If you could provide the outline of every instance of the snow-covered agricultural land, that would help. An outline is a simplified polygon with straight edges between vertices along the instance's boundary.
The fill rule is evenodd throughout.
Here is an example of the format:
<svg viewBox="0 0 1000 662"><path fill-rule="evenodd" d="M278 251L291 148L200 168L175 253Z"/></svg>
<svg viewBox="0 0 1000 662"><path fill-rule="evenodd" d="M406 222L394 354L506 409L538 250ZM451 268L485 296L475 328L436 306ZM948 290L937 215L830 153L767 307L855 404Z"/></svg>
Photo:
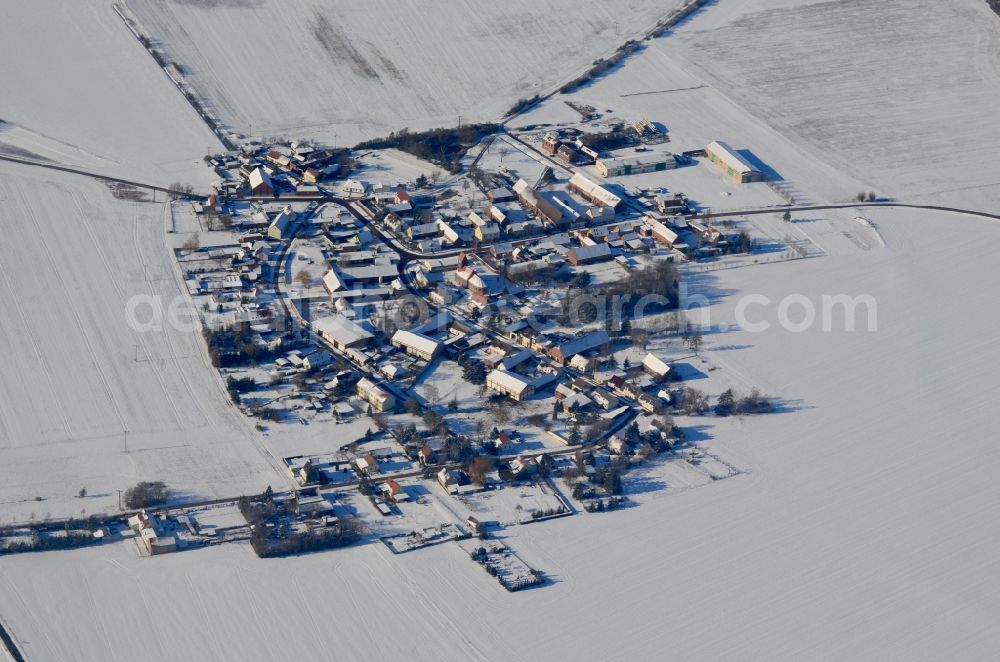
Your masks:
<svg viewBox="0 0 1000 662"><path fill-rule="evenodd" d="M307 526L357 518L365 532L349 547L259 559L246 538L152 557L131 534L83 549L0 555L0 625L26 660L561 660L994 660L1000 650L1000 452L996 399L1000 218L996 153L1000 145L1000 19L980 0L713 0L599 78L517 116L477 163L492 174L508 168L534 183L550 163L560 187L575 169L601 181L594 166L564 166L533 148L554 125L593 132L646 117L669 130L671 152L698 151L717 138L750 155L803 206L851 202L869 190L889 201L956 208L920 209L891 204L782 211L786 198L765 183L737 184L701 155L680 169L607 178L612 187L683 192L703 211L758 210L708 222L751 232L760 251L714 259L678 259L678 272L705 338L697 352L656 327L647 347L618 346L616 359L637 366L648 351L674 360L685 381L717 399L723 389L762 390L777 406L769 415L675 415L689 443L644 459L622 476L622 506L591 513L560 476L495 486L450 485L448 467L404 452L354 390L288 422L257 422L236 408L197 328L148 318L191 300L174 250L193 237L226 246L234 234L208 227L191 202L166 203L163 193L41 167L55 165L164 186L177 182L205 190L218 177L201 158L224 147L106 0L12 3L0 25L0 156L43 164L0 163L0 526L52 518L118 512L119 492L141 480L165 480L177 501L229 500L205 528L243 528L235 496L303 487L281 460L311 457L338 479L302 499L323 513ZM553 90L681 4L677 1L487 3L296 0L127 0L127 7L210 112L235 133L344 145L397 130L496 120L518 99ZM568 467L569 412L554 413L554 383L504 415L447 355L420 360L399 350L379 367L406 367L409 390L464 435L496 426L517 455L551 454ZM357 159L357 177L390 185L426 174L423 162L401 152L376 150ZM520 576L540 578L539 585L511 593L471 556L480 522ZM290 262L322 266L321 241L282 238ZM627 266L610 261L583 267L595 287ZM242 403L279 391L267 371L253 364L262 385ZM382 419L423 429L422 417L402 407ZM312 294L328 309L333 298L316 281L289 289ZM536 522L530 516L566 504L570 513ZM552 436L528 420L550 416ZM658 415L635 412L645 431ZM399 536L397 554L379 536ZM601 117L581 121L584 105Z"/></svg>
<svg viewBox="0 0 1000 662"><path fill-rule="evenodd" d="M609 5L591 0L576 2L565 0L454 3L291 0L196 2L129 0L128 6L173 60L183 67L190 82L230 129L257 137L315 138L346 145L406 128L417 130L466 122L498 120L516 101L544 92L581 72L596 58L606 56L628 38L642 33L681 3L634 0Z"/></svg>
<svg viewBox="0 0 1000 662"><path fill-rule="evenodd" d="M254 443L256 433L230 405L222 383L210 366L199 331L170 325L168 307L187 303L172 256L165 247L165 230L169 224L165 205L116 198L108 187L98 181L23 165L0 164L0 196L6 236L0 247L0 321L3 370L0 376L0 497L4 521L20 521L117 509L118 493L139 480L165 480L189 498L209 498L260 489L281 480ZM87 499L76 498L81 487L89 491ZM154 314L164 315L157 331Z"/></svg>
<svg viewBox="0 0 1000 662"><path fill-rule="evenodd" d="M0 40L4 45L4 66L0 67L0 86L4 91L0 104L0 153L57 163L85 170L163 186L178 182L204 189L214 180L211 172L203 166L202 157L221 148L218 139L210 132L160 68L127 29L108 1L98 0L67 2L43 1L8 5L0 25Z"/></svg>

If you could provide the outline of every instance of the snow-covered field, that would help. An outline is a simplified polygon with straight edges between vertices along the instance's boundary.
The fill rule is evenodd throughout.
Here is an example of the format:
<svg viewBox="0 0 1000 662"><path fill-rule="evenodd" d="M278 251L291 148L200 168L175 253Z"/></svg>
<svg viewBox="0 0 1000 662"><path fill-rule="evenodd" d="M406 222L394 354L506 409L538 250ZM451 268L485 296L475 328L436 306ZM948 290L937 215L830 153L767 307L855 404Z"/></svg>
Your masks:
<svg viewBox="0 0 1000 662"><path fill-rule="evenodd" d="M877 3L864 0L752 0L745 2L725 2L697 14L671 37L658 41L662 49L743 108L826 163L855 176L884 195L989 210L1000 202L998 169L991 166L1000 147L1000 126L995 120L1000 101L1000 20L982 0L885 0Z"/></svg>
<svg viewBox="0 0 1000 662"><path fill-rule="evenodd" d="M678 462L646 465L626 483L637 506L508 529L504 542L551 579L545 587L510 595L452 543L397 556L378 542L290 559L258 560L244 543L141 559L130 542L85 550L13 556L0 559L0 616L30 660L409 659L413 660L658 659L993 659L1000 648L1000 463L994 386L1000 365L996 221L935 212L866 208L877 230L854 221L854 210L802 214L788 233L812 244L821 258L688 271L688 281L713 303L704 351L715 371L695 385L757 387L781 400L780 413L748 419L684 418L677 422L744 473L709 485ZM0 520L115 509L118 491L141 479L163 479L185 496L229 496L287 482L262 451L330 450L356 428L284 427L263 440L231 406L196 333L135 333L125 322L125 304L133 294L176 296L182 291L164 243L164 206L117 199L98 181L1 164L0 203L5 232L0 255ZM997 201L991 160L1000 142L997 124L1000 21L979 2L750 0L714 3L603 79L569 96L626 120L646 116L669 126L676 149L701 147L717 137L749 151L813 199L841 200L867 188L912 200L985 206ZM241 0L132 2L134 9L220 113L239 129L348 141L393 129L494 118L515 99L549 87L670 9L652 1L624 9L554 0L531 4L334 4ZM156 181L212 179L197 161L215 141L105 2L12 4L0 25L8 66L1 67L0 152L25 151L80 167ZM801 294L822 314L822 295L873 296L878 330L845 332L842 313L799 334L779 328L779 302ZM454 390L465 414L476 397L453 372L436 370L426 379L446 402ZM559 95L517 122L577 121ZM748 294L763 295L745 314L773 328L760 334L731 326ZM777 217L752 221L781 234Z"/></svg>
<svg viewBox="0 0 1000 662"><path fill-rule="evenodd" d="M83 177L0 163L0 202L3 208L4 240L0 245L0 362L4 367L0 375L0 498L3 521L77 514L82 510L113 512L117 507L117 491L143 479L161 479L188 497L232 496L282 482L255 446L255 432L233 408L208 358L200 334L163 324L162 331L137 332L128 322L127 309L131 297L160 297L165 310L182 292L172 259L164 243L165 205L119 200L103 184ZM134 318L142 324L151 320L151 306L141 305ZM91 496L79 500L75 494L85 486Z"/></svg>
<svg viewBox="0 0 1000 662"><path fill-rule="evenodd" d="M316 138L346 144L406 127L415 130L464 122L497 120L517 99L530 97L570 78L635 34L643 32L681 3L672 1L629 0L610 5L596 1L548 0L538 1L439 3L417 1L229 0L210 2L129 0L128 5L169 55L189 72L189 80L221 118L237 131L260 137Z"/></svg>
<svg viewBox="0 0 1000 662"><path fill-rule="evenodd" d="M550 586L510 596L451 543L395 558L381 543L292 559L259 561L241 544L144 560L126 546L5 559L0 577L0 610L34 659L109 659L131 647L135 632L144 632L147 659L285 659L329 653L344 659L406 655L411 659L631 659L662 655L683 659L989 659L1000 646L1000 574L995 550L1000 541L1000 491L994 478L1000 461L992 402L1000 351L992 339L1000 314L983 296L1000 285L996 270L988 270L1000 225L977 219L887 210L872 214L888 246L865 251L844 240L829 257L719 271L715 286L733 291L712 309L717 322L732 322L739 294L760 293L777 300L791 293L872 294L879 301L877 332L730 332L707 341L732 347L713 356L735 380L784 397L788 412L763 418L704 422L713 447L752 472L700 489L646 492L633 497L641 505L614 513L588 514L510 530L507 540L524 560L555 579ZM849 214L821 222L848 231L855 223ZM947 222L953 242L943 243L937 228ZM764 308L754 309L753 320L774 320Z"/></svg>
<svg viewBox="0 0 1000 662"><path fill-rule="evenodd" d="M0 67L0 117L11 126L0 126L0 154L12 152L11 148L87 170L163 186L178 182L204 188L217 178L201 162L205 154L221 150L219 142L114 12L108 0L78 0L73 2L41 1L7 4L0 29L4 65Z"/></svg>
<svg viewBox="0 0 1000 662"><path fill-rule="evenodd" d="M1000 179L991 164L1000 145L1000 132L993 112L1000 104L1000 20L981 0L958 0L944 3L931 0L750 0L709 4L666 36L645 43L644 49L606 77L569 95L557 95L517 121L517 125L550 122L579 122L579 115L564 103L568 100L593 105L606 116L632 121L644 116L669 127L676 151L703 147L717 138L751 152L806 201L845 201L864 190L913 201L989 210L997 204ZM717 208L733 207L734 200L705 201Z"/></svg>

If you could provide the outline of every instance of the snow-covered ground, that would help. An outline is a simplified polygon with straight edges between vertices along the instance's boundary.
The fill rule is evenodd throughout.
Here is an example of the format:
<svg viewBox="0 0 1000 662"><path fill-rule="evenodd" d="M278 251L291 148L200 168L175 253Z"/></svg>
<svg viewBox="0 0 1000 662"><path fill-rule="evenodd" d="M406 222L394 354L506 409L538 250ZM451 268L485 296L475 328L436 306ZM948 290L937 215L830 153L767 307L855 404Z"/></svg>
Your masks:
<svg viewBox="0 0 1000 662"><path fill-rule="evenodd" d="M629 0L610 5L593 0L563 0L449 3L386 0L370 1L291 0L194 2L129 0L128 5L171 57L185 68L190 82L224 121L237 131L259 137L316 138L345 145L407 127L414 130L467 122L496 120L519 99L533 96L577 75L595 59L607 55L632 35L641 34L681 3L673 1Z"/></svg>
<svg viewBox="0 0 1000 662"><path fill-rule="evenodd" d="M164 480L181 494L191 497L232 496L284 482L256 447L256 433L230 403L219 378L210 364L199 331L181 330L164 321L161 331L137 332L129 322L129 301L142 296L132 319L142 324L152 321L152 297L160 297L164 314L175 299L185 302L176 268L164 242L165 205L116 199L105 185L91 179L11 164L0 164L0 191L5 233L0 248L0 338L0 495L3 521L79 514L81 510L113 512L117 507L117 491L143 479ZM75 497L84 486L90 494L83 500Z"/></svg>
<svg viewBox="0 0 1000 662"><path fill-rule="evenodd" d="M140 641L143 659L642 659L992 659L1000 648L1000 496L994 384L1000 364L997 257L1000 223L953 214L868 208L877 229L858 223L852 210L802 214L788 232L817 247L820 257L714 269L694 264L686 279L711 302L713 329L705 335L709 389L758 387L781 400L780 413L748 419L691 418L677 422L744 473L701 489L701 478L676 461L645 465L625 483L635 507L508 529L504 540L552 581L542 588L509 595L454 543L396 556L379 542L289 559L259 560L243 543L141 559L131 544L3 558L0 562L0 615L30 660L88 660L133 657ZM0 199L5 232L0 257L0 499L3 520L115 509L117 491L143 478L165 480L186 496L232 495L288 481L260 448L329 450L358 431L289 425L263 440L230 405L196 333L136 334L124 322L125 301L135 293L175 296L182 291L163 240L164 207L114 198L100 182L0 164ZM717 137L747 150L813 199L841 200L868 188L907 199L985 206L996 201L990 165L996 146L998 21L980 2L754 0L714 3L603 79L569 96L627 120L645 116L669 126L676 149L701 147ZM647 13L548 0L543 7L571 18L559 26L538 18L527 5L355 5L336 14L330 5L226 0L156 4L134 1L135 8L225 118L257 135L284 132L348 140L393 129L497 116L514 99L552 84L618 40L665 9L645 2ZM23 55L1 70L0 151L26 151L70 164L138 178L194 181L212 137L104 2L13 5L0 26L4 48ZM778 328L779 302L801 294L822 314L822 295L874 296L878 330L845 332L842 314L799 334ZM575 121L580 117L557 97L517 122ZM455 392L464 411L475 397L451 373L434 371L444 402ZM732 327L749 294L766 296L745 311L750 321L771 323L767 333ZM752 222L782 234L777 216Z"/></svg>
<svg viewBox="0 0 1000 662"><path fill-rule="evenodd" d="M579 122L580 117L565 101L591 104L603 114L602 122L613 117L630 122L643 117L665 124L673 139L670 148L678 151L700 148L716 138L750 152L795 191L798 201L845 201L864 191L915 201L989 210L999 199L997 169L989 167L1000 144L1000 131L993 114L1000 102L1000 19L980 0L941 3L933 0L890 0L875 3L862 0L752 0L711 3L667 35L645 43L645 48L608 76L569 95L558 95L516 121L516 125ZM733 208L732 201L706 199L705 205Z"/></svg>
<svg viewBox="0 0 1000 662"><path fill-rule="evenodd" d="M34 155L82 169L163 186L179 181L205 190L216 178L201 159L222 146L202 121L105 0L81 0L68 3L49 0L7 5L0 30L5 66L0 66L0 117L11 126L0 125L0 154Z"/></svg>
<svg viewBox="0 0 1000 662"><path fill-rule="evenodd" d="M452 543L396 557L380 543L291 559L260 561L242 544L143 560L128 546L5 558L0 583L0 611L35 659L110 659L144 633L147 659L285 659L332 651L343 658L408 656L412 659L542 659L570 655L582 659L628 659L664 655L686 659L989 659L1000 645L1000 576L994 551L1000 540L1000 491L994 478L1000 461L992 402L1000 352L992 339L1000 314L983 296L1000 285L1000 274L990 269L1000 224L959 216L886 210L870 214L888 245L864 251L845 239L828 257L718 271L714 286L731 292L712 308L716 322L732 322L740 295L757 292L777 301L791 293L872 294L878 301L877 332L732 332L708 337L707 346L728 346L712 356L732 378L782 396L787 412L760 418L703 420L699 429L726 458L752 471L701 489L650 491L633 496L640 506L611 513L582 515L506 531L508 541L525 561L555 579L551 586L510 596ZM848 213L822 222L849 232L856 223ZM763 307L752 309L752 321L777 319ZM951 241L943 242L938 228L947 222ZM381 636L355 636L377 628Z"/></svg>
<svg viewBox="0 0 1000 662"><path fill-rule="evenodd" d="M1000 20L982 0L886 0L878 3L861 0L752 0L723 3L701 12L657 45L672 59L677 60L732 101L821 160L856 177L882 194L906 199L990 210L1000 201L998 172L991 165L1000 146L1000 127L994 117L1000 101Z"/></svg>

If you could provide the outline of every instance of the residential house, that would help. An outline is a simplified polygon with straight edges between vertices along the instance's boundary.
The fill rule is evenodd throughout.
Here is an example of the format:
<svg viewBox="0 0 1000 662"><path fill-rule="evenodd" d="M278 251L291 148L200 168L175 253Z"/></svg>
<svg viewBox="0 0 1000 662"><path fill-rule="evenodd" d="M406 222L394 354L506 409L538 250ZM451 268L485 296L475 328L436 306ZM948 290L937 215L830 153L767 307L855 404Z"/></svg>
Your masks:
<svg viewBox="0 0 1000 662"><path fill-rule="evenodd" d="M266 233L269 238L280 241L289 238L291 228L296 218L296 213L292 210L290 206L285 206L283 210L279 213L269 225Z"/></svg>
<svg viewBox="0 0 1000 662"><path fill-rule="evenodd" d="M362 377L357 383L356 388L357 397L371 405L372 409L377 412L383 412L392 411L396 406L396 399L389 391L370 380L366 377Z"/></svg>
<svg viewBox="0 0 1000 662"><path fill-rule="evenodd" d="M368 476L378 473L378 461L371 452L365 455L356 459L355 464L360 474Z"/></svg>

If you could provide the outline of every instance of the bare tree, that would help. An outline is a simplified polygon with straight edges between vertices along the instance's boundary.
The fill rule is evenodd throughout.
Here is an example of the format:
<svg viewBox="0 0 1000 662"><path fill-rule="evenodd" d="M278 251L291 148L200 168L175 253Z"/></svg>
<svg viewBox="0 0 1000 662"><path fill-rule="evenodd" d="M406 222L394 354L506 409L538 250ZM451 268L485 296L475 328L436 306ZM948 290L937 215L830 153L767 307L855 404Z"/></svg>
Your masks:
<svg viewBox="0 0 1000 662"><path fill-rule="evenodd" d="M473 482L480 485L484 484L488 474L492 469L492 463L490 459L481 455L473 459L470 463L468 471L469 475Z"/></svg>
<svg viewBox="0 0 1000 662"><path fill-rule="evenodd" d="M645 350L648 345L650 337L649 333L642 329L636 328L632 328L629 335L631 343L635 347Z"/></svg>
<svg viewBox="0 0 1000 662"><path fill-rule="evenodd" d="M685 414L690 415L700 414L707 410L708 406L708 396L703 392L694 388L688 387L682 390L682 410Z"/></svg>
<svg viewBox="0 0 1000 662"><path fill-rule="evenodd" d="M501 425L505 425L510 422L512 418L512 414L510 406L506 401L499 401L489 407L489 411L495 421Z"/></svg>
<svg viewBox="0 0 1000 662"><path fill-rule="evenodd" d="M313 281L313 277L311 272L307 269L303 269L296 274L295 280L299 283L304 287L309 287Z"/></svg>
<svg viewBox="0 0 1000 662"><path fill-rule="evenodd" d="M703 343L703 339L701 331L696 327L691 330L691 331L686 340L687 347L694 353L697 354L701 348Z"/></svg>

